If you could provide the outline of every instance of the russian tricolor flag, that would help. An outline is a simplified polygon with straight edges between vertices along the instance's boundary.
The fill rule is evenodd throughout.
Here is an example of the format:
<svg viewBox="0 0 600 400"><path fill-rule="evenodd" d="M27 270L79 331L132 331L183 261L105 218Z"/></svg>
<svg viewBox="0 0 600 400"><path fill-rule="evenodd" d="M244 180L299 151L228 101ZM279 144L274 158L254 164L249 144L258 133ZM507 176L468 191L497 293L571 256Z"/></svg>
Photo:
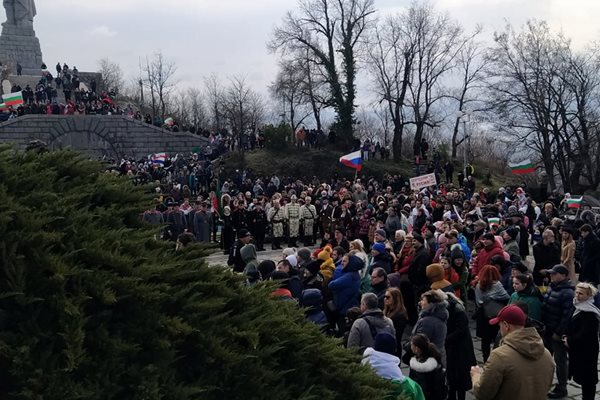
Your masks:
<svg viewBox="0 0 600 400"><path fill-rule="evenodd" d="M165 161L166 161L167 155L166 153L157 153L151 155L151 160L153 164L157 164L164 165Z"/></svg>
<svg viewBox="0 0 600 400"><path fill-rule="evenodd" d="M361 151L359 150L343 156L339 159L340 163L341 163L346 166L354 169L358 171L361 171L362 167L362 160Z"/></svg>

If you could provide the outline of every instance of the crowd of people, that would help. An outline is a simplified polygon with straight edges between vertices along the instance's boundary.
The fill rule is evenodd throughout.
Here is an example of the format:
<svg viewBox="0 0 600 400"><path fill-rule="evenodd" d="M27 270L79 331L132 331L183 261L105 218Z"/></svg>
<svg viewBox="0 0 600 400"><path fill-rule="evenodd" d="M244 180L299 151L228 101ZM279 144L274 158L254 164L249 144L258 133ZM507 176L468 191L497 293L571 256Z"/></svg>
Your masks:
<svg viewBox="0 0 600 400"><path fill-rule="evenodd" d="M202 168L191 169L183 160L158 189L160 205L144 214L146 221L166 224L165 238L176 241L179 249L193 242L219 243L233 271L244 275L249 286L265 280L278 281L279 287L272 296L304 306L306 317L328 335L339 337L348 348L361 352L367 365L405 390L428 399L463 399L471 388L478 399L540 399L565 397L569 378L582 386L583 399L594 399L597 379L599 301L596 286L600 281L600 243L596 211L582 203L575 209L569 195L553 192L542 202L535 202L524 187L473 190L450 183L414 191L403 176L386 176L382 179L363 176L353 182L335 178L326 184L318 180L255 176L251 171L237 171L222 183ZM485 366L477 367L468 318L474 318ZM259 261L258 256L269 241L272 249L282 249L281 257ZM402 374L401 363L409 367L409 377Z"/></svg>

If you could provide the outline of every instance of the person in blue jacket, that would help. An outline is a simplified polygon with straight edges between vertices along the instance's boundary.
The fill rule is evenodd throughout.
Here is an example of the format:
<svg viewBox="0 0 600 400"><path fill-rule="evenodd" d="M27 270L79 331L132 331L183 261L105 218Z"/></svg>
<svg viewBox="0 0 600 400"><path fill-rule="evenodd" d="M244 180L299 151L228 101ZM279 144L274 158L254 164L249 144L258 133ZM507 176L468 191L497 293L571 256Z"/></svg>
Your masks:
<svg viewBox="0 0 600 400"><path fill-rule="evenodd" d="M359 272L364 266L363 260L354 255L345 254L342 259L342 272L337 278L332 280L328 286L333 296L333 303L338 315L338 323L340 331L344 331L345 317L349 308L359 306L360 284L361 280Z"/></svg>

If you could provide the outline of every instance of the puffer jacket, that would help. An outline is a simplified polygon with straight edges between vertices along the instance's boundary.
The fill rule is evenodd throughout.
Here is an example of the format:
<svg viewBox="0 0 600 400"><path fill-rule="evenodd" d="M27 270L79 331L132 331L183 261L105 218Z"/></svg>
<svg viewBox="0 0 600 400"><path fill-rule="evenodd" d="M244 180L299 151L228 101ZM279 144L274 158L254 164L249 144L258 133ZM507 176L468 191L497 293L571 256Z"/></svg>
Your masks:
<svg viewBox="0 0 600 400"><path fill-rule="evenodd" d="M419 317L413 329L412 335L423 334L427 336L431 342L435 345L442 355L442 362L445 367L446 361L445 343L447 331L447 322L449 315L447 310L448 304L445 300L441 302L432 304L426 309L421 311Z"/></svg>
<svg viewBox="0 0 600 400"><path fill-rule="evenodd" d="M346 315L348 309L352 307L358 306L359 302L360 276L359 272L364 266L364 262L358 257L350 254L348 263L346 267L342 269L339 278L332 280L328 286L333 296L333 301L338 311L341 315Z"/></svg>
<svg viewBox="0 0 600 400"><path fill-rule="evenodd" d="M542 321L546 327L546 333L550 335L555 333L559 335L566 334L568 325L572 311L573 305L574 290L572 282L568 279L558 283L551 283L545 296L542 311Z"/></svg>
<svg viewBox="0 0 600 400"><path fill-rule="evenodd" d="M475 384L473 389L476 399L485 400L514 400L518 399L537 400L546 400L553 381L555 364L549 352L544 346L541 338L534 328L522 328L509 333L504 337L500 346L492 351L490 356L485 365L480 380Z"/></svg>

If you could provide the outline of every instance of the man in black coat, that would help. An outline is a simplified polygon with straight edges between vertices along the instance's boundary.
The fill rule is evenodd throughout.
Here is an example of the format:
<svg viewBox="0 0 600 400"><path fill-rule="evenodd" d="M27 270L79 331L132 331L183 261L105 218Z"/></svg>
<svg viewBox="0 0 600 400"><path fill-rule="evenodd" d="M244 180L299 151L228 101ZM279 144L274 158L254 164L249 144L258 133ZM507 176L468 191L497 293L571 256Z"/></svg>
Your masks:
<svg viewBox="0 0 600 400"><path fill-rule="evenodd" d="M408 273L409 280L413 284L415 293L416 299L420 299L421 295L429 289L429 282L426 273L426 269L429 264L431 264L432 259L429 251L425 248L424 244L425 240L419 233L413 233L413 246L415 250L415 254L413 259L409 266Z"/></svg>
<svg viewBox="0 0 600 400"><path fill-rule="evenodd" d="M567 396L568 365L568 355L566 347L562 340L562 336L566 334L569 322L572 315L574 291L573 285L568 278L569 272L568 268L561 264L557 264L549 271L551 278L551 284L545 297L542 312L542 321L545 325L546 329L544 337L544 342L547 349L553 354L556 367L557 384L553 390L547 397L555 399L562 398Z"/></svg>
<svg viewBox="0 0 600 400"><path fill-rule="evenodd" d="M536 285L539 286L543 285L545 276L541 271L550 269L555 265L560 263L561 249L555 241L554 231L547 229L542 234L543 240L533 246L534 263L533 274L533 278Z"/></svg>
<svg viewBox="0 0 600 400"><path fill-rule="evenodd" d="M251 235L249 231L245 228L238 231L238 239L230 249L229 258L227 264L232 267L234 272L243 272L246 266L246 264L242 259L240 252L242 247L251 242Z"/></svg>
<svg viewBox="0 0 600 400"><path fill-rule="evenodd" d="M579 280L583 282L591 282L595 284L600 283L600 240L589 224L585 224L580 227L580 232L583 239L583 246L581 266L581 270Z"/></svg>

